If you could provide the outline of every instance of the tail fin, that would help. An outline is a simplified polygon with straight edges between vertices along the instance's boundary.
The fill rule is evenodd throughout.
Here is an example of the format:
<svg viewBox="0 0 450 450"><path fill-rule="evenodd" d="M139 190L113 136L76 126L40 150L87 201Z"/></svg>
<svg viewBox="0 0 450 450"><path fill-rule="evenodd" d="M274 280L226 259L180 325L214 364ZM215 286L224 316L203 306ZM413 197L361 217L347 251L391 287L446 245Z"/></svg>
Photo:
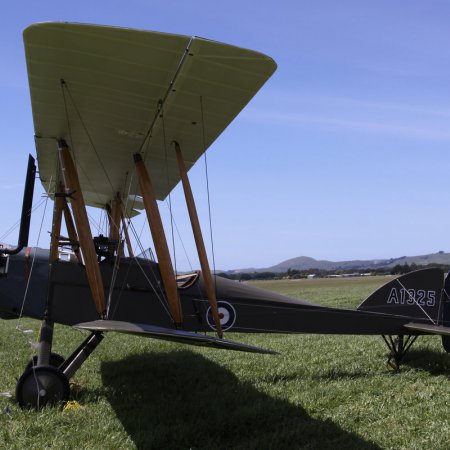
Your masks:
<svg viewBox="0 0 450 450"><path fill-rule="evenodd" d="M415 271L401 276L387 283L370 295L357 309L407 317L413 319L427 319L434 324L438 324L441 301L441 295L444 281L442 270L437 268L430 268ZM450 320L450 304L449 307L449 315L448 319Z"/></svg>

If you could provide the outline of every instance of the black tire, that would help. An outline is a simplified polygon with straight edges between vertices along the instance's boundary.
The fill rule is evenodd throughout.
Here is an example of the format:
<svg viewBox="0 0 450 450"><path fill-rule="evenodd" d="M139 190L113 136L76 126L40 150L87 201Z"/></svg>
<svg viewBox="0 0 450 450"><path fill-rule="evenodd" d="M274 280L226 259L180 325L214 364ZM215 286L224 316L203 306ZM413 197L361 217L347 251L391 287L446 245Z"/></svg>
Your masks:
<svg viewBox="0 0 450 450"><path fill-rule="evenodd" d="M444 350L448 353L450 353L450 336L442 336L442 343Z"/></svg>
<svg viewBox="0 0 450 450"><path fill-rule="evenodd" d="M56 353L51 352L50 358L49 365L55 367L59 367L64 363L65 359L64 357ZM36 354L28 363L25 368L25 371L37 365L37 360L38 358Z"/></svg>
<svg viewBox="0 0 450 450"><path fill-rule="evenodd" d="M69 381L62 371L55 367L50 366L37 366L26 370L19 379L16 388L16 398L21 408L28 408L39 409L49 405L56 405L68 400L70 393Z"/></svg>

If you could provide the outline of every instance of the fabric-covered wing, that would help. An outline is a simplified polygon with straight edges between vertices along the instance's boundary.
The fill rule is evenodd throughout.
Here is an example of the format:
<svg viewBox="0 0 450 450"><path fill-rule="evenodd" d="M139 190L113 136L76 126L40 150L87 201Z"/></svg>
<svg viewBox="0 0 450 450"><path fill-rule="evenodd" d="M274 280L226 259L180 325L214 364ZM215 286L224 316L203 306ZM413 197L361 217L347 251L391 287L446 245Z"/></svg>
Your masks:
<svg viewBox="0 0 450 450"><path fill-rule="evenodd" d="M142 152L158 199L164 199L179 181L178 171L172 141L179 141L188 170L251 99L276 69L275 61L261 53L200 38L120 28L66 23L44 23L30 26L24 32L24 38L40 175L44 187L51 195L56 171L56 139L65 139L73 153L87 205L104 207L118 191L133 196L139 195L135 176L129 190L129 183L133 173L133 153ZM134 208L143 208L141 204L134 204Z"/></svg>
<svg viewBox="0 0 450 450"><path fill-rule="evenodd" d="M412 322L403 326L407 329L415 332L429 334L433 334L445 336L450 336L450 327L429 324L417 323Z"/></svg>
<svg viewBox="0 0 450 450"><path fill-rule="evenodd" d="M91 322L81 323L73 326L78 329L84 329L95 332L102 332L113 331L122 333L131 334L162 340L198 346L255 353L272 354L277 354L277 352L233 341L222 339L212 336L184 331L155 326L146 324L139 324L121 321L103 320L98 320Z"/></svg>

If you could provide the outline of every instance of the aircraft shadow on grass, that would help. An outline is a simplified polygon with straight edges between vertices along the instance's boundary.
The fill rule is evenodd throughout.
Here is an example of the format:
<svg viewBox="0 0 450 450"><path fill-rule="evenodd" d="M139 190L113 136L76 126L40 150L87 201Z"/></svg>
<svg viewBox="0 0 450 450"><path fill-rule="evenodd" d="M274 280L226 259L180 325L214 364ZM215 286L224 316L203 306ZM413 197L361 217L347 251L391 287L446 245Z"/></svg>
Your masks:
<svg viewBox="0 0 450 450"><path fill-rule="evenodd" d="M340 448L376 450L378 446L365 440L353 433L345 431L331 421L322 421L310 417L303 408L293 405L286 401L273 398L259 391L249 383L241 381L231 372L200 355L189 351L180 351L161 354L135 355L122 360L102 363L102 378L105 385L109 401L130 437L138 448L245 449L295 448L314 449Z"/></svg>
<svg viewBox="0 0 450 450"><path fill-rule="evenodd" d="M441 352L429 349L412 349L404 360L404 364L412 368L420 369L426 371L431 375L445 375L450 378L450 363L448 359L448 355Z"/></svg>
<svg viewBox="0 0 450 450"><path fill-rule="evenodd" d="M341 380L366 379L374 377L375 375L362 370L350 370L330 369L324 373L315 375L313 375L313 379L318 380L332 381L333 380Z"/></svg>

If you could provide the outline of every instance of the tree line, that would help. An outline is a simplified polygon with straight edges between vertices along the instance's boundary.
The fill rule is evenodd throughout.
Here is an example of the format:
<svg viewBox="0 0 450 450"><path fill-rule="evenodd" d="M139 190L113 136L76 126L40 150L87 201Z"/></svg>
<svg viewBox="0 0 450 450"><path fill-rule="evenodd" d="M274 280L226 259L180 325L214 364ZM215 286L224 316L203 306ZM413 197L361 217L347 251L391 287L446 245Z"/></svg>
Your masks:
<svg viewBox="0 0 450 450"><path fill-rule="evenodd" d="M398 264L391 268L381 267L361 269L345 269L327 270L314 268L303 270L292 269L290 268L285 272L272 272L268 271L260 272L232 272L234 273L221 272L216 275L229 279L240 281L263 280L290 279L304 279L312 275L317 278L324 278L332 276L356 276L362 273L374 275L402 275L419 269L436 267L441 269L446 272L450 270L450 266L437 264L422 265L418 265L414 263L406 264Z"/></svg>

